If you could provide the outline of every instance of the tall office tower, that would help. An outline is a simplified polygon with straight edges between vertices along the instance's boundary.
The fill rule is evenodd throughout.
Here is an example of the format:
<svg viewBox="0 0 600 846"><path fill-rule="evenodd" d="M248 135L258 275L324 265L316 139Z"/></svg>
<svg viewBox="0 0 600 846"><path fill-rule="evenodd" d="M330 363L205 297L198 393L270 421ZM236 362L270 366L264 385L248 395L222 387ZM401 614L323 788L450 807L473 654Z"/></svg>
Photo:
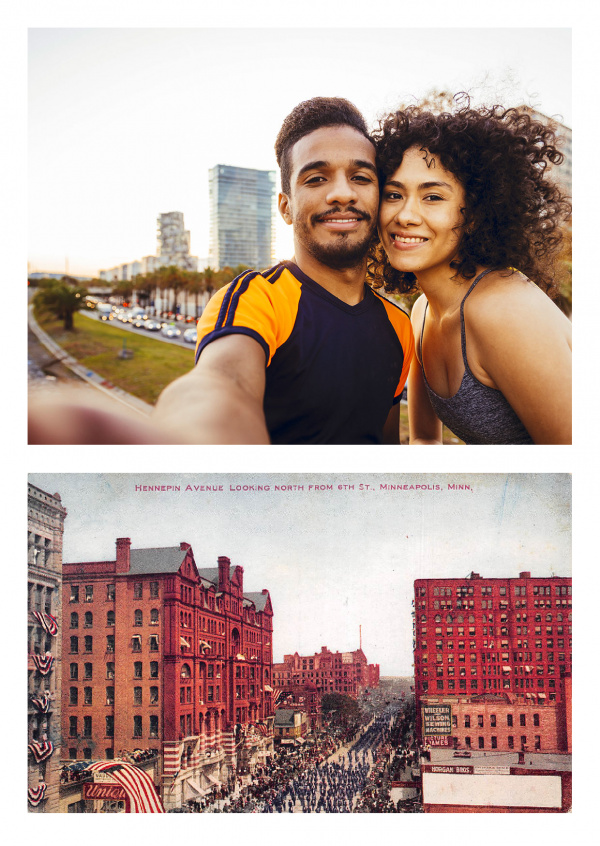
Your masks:
<svg viewBox="0 0 600 846"><path fill-rule="evenodd" d="M275 172L220 165L216 165L209 172L210 226L209 260L212 267L218 269L243 264L257 270L266 269L274 264L275 237L274 232L275 210Z"/></svg>
<svg viewBox="0 0 600 846"><path fill-rule="evenodd" d="M117 758L137 750L158 758L157 785L166 809L178 807L190 799L201 798L220 785L260 766L273 751L272 608L268 591L245 593L243 567L232 567L229 558L219 557L216 568L198 568L191 546L183 542L177 547L132 549L130 538L117 538L115 560L65 563L63 582L63 656L63 754L73 762Z"/></svg>
<svg viewBox="0 0 600 846"><path fill-rule="evenodd" d="M182 212L168 212L160 215L157 220L157 251L159 259L158 264L162 266L171 265L194 271L197 269L197 258L190 255L190 232L184 228L184 217Z"/></svg>
<svg viewBox="0 0 600 846"><path fill-rule="evenodd" d="M49 494L29 483L28 491L28 810L35 812L55 813L59 810L61 723L61 655L59 631L61 624L62 578L62 554L64 521L67 513L58 494Z"/></svg>
<svg viewBox="0 0 600 846"><path fill-rule="evenodd" d="M530 572L521 572L517 578L485 578L474 572L464 579L448 578L420 579L414 582L414 659L417 726L425 745L452 746L456 749L555 751L568 751L570 746L572 645L572 590L570 577L532 577Z"/></svg>

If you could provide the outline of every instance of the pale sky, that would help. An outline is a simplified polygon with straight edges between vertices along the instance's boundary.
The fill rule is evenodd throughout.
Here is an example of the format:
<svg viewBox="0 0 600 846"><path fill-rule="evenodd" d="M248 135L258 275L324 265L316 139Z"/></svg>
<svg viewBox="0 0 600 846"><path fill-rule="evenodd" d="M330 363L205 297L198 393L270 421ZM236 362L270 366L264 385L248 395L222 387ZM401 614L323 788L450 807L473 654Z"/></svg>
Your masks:
<svg viewBox="0 0 600 846"><path fill-rule="evenodd" d="M215 567L219 555L228 555L233 565L243 565L245 593L269 589L274 607L274 661L289 653L312 654L325 645L337 652L358 649L360 625L364 651L370 663L380 663L382 675L412 675L412 611L413 583L416 578L465 577L472 571L491 577L515 577L523 570L536 576L571 575L571 478L565 474L344 474L30 474L29 481L50 494L58 492L67 511L63 561L114 560L116 537L130 537L133 548L178 546L182 540L191 543L198 568ZM180 485L181 491L150 492L134 489L136 485ZM381 490L381 484L430 486L417 490ZM204 492L192 489L194 485L223 485L223 491ZM275 485L304 485L304 490L275 491ZM448 483L471 485L468 491L447 490ZM270 490L234 490L243 486L270 486ZM311 490L308 485L332 485L334 490ZM337 489L341 485L354 485L354 489Z"/></svg>
<svg viewBox="0 0 600 846"><path fill-rule="evenodd" d="M569 29L431 28L334 29L137 28L31 28L29 32L28 149L28 271L69 272L76 275L97 275L99 270L156 253L156 218L162 212L181 211L191 236L191 253L205 260L208 255L208 169L218 163L277 170L272 146L282 121L298 102L314 96L343 96L357 104L372 127L377 117L434 89L470 92L475 103L499 103L510 106L527 103L571 126L571 37ZM278 216L276 258L292 257L291 230Z"/></svg>

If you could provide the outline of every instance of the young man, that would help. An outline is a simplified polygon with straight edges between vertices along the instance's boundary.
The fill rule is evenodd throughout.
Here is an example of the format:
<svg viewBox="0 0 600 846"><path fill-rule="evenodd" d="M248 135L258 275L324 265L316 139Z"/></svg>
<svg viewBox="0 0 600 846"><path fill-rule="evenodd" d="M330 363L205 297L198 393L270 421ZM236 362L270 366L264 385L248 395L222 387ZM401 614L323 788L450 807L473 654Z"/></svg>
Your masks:
<svg viewBox="0 0 600 846"><path fill-rule="evenodd" d="M398 404L415 348L408 315L365 285L367 251L376 227L379 195L374 149L363 117L350 102L337 98L315 98L298 105L284 122L274 146L283 181L278 207L285 221L293 226L295 257L267 271L247 271L212 297L198 325L197 365L191 372L173 382L163 392L150 419L157 443L242 444L339 444L398 443ZM144 425L144 443L153 437Z"/></svg>

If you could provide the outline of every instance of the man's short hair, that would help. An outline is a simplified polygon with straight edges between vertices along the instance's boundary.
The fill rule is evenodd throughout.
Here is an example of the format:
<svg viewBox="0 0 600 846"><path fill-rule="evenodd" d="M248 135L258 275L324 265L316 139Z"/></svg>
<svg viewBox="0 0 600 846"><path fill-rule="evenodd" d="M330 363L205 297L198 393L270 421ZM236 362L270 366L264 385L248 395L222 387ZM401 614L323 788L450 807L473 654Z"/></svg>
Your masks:
<svg viewBox="0 0 600 846"><path fill-rule="evenodd" d="M291 160L291 149L301 138L320 128L331 126L351 126L370 140L369 132L364 118L357 108L349 101L343 98L325 97L315 97L297 105L285 119L278 134L275 144L276 159L281 171L281 183L283 193L290 194Z"/></svg>

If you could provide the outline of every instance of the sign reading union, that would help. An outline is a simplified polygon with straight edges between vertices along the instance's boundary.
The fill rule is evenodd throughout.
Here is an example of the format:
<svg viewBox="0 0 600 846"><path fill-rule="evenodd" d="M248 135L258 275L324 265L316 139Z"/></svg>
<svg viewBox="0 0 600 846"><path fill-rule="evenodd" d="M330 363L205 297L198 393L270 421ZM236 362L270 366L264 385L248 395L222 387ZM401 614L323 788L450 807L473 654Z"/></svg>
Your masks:
<svg viewBox="0 0 600 846"><path fill-rule="evenodd" d="M83 783L83 798L86 800L123 800L127 798L125 790L120 785L105 783Z"/></svg>
<svg viewBox="0 0 600 846"><path fill-rule="evenodd" d="M450 735L452 732L452 716L451 705L447 704L442 704L438 705L423 705L423 730L425 736L444 735Z"/></svg>

